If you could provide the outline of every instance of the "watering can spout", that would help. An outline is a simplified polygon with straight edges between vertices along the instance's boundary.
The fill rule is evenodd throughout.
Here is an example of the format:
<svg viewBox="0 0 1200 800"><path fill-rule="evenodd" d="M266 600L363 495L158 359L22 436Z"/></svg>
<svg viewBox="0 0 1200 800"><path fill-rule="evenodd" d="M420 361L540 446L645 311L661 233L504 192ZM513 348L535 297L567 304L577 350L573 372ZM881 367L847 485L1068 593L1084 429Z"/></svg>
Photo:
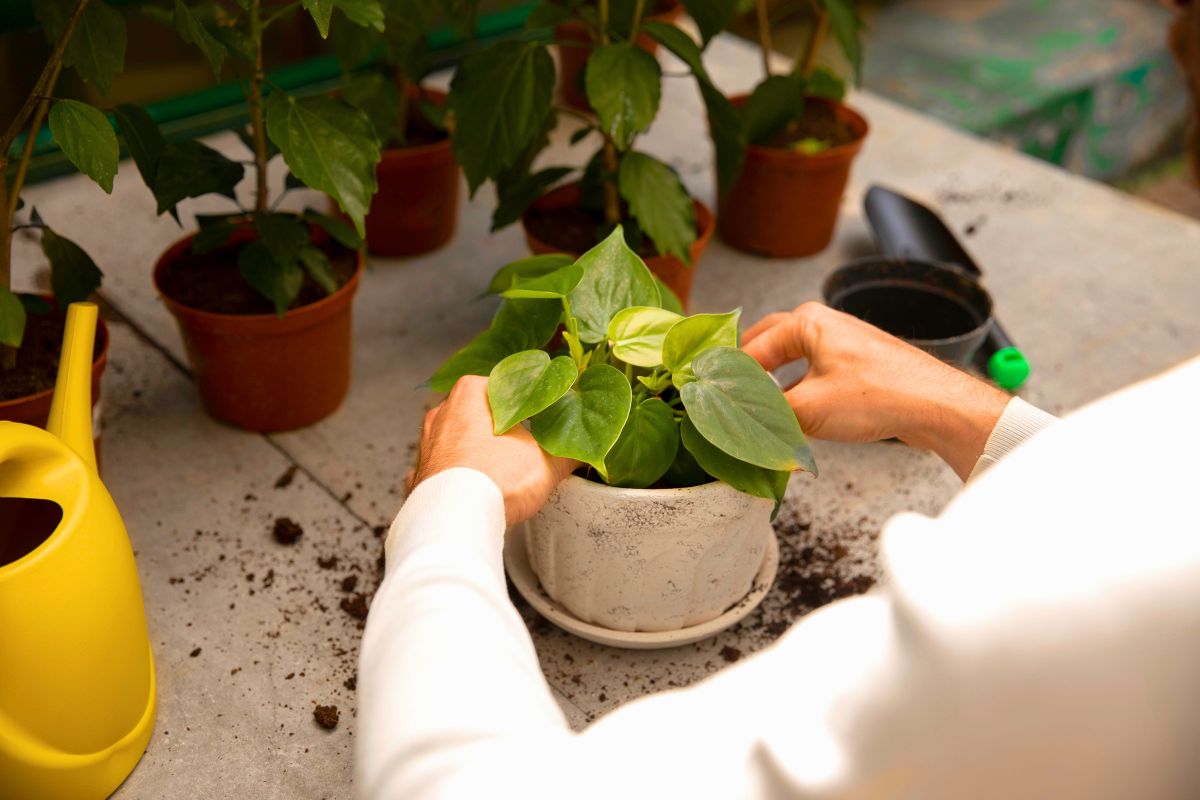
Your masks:
<svg viewBox="0 0 1200 800"><path fill-rule="evenodd" d="M91 383L94 343L98 312L96 304L88 302L76 302L68 306L64 340L48 423L47 430L68 445L92 470L96 469L92 422Z"/></svg>

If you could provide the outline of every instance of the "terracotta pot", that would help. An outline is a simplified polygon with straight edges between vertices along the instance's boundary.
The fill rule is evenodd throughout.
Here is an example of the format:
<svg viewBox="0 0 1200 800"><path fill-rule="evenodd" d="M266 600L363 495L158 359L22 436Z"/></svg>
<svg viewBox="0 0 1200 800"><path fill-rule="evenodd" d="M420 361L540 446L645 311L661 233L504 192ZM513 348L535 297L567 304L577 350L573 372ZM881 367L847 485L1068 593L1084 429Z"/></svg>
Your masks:
<svg viewBox="0 0 1200 800"><path fill-rule="evenodd" d="M698 236L689 248L692 264L688 266L674 256L660 255L647 258L645 262L652 272L675 293L686 309L688 305L695 270L712 236L715 227L712 212L702 203L694 199ZM526 218L532 209L544 210L580 204L582 191L577 182L552 190L535 201L521 218L528 247L535 254L564 252L562 249L542 240L530 232ZM577 257L583 253L568 253Z"/></svg>
<svg viewBox="0 0 1200 800"><path fill-rule="evenodd" d="M32 425L44 429L48 419L54 391L53 387L35 394L0 402L0 421L8 421ZM96 345L98 352L93 361L91 386L94 436L97 447L97 457L98 463L100 458L99 446L102 434L100 415L102 407L101 400L101 378L106 367L110 338L106 323L102 320L97 320ZM42 298L53 304L53 299L47 295Z"/></svg>
<svg viewBox="0 0 1200 800"><path fill-rule="evenodd" d="M270 433L308 426L336 411L349 387L352 337L352 301L363 271L364 257L358 253L356 272L340 290L312 304L289 310L282 319L273 314L239 315L203 311L182 304L163 293L161 278L166 267L189 251L194 234L177 242L161 256L154 268L155 286L167 307L175 317L187 351L190 366L207 411L215 418L247 430ZM238 232L231 241L241 244L254 238L252 230Z"/></svg>
<svg viewBox="0 0 1200 800"><path fill-rule="evenodd" d="M527 547L531 566L545 592L582 621L620 631L671 631L713 620L747 595L768 551L773 502L741 493L721 482L680 489L619 489L572 475L558 487L545 507L527 523Z"/></svg>
<svg viewBox="0 0 1200 800"><path fill-rule="evenodd" d="M365 223L368 248L372 254L389 257L412 256L432 251L447 243L454 234L458 217L459 168L452 154L449 137L431 144L384 150L376 171L378 190L373 197ZM427 99L437 104L444 103L445 92L427 89L423 92Z"/></svg>
<svg viewBox="0 0 1200 800"><path fill-rule="evenodd" d="M718 228L722 240L739 250L769 257L782 258L809 256L823 250L832 239L844 190L853 160L858 153L869 128L863 116L841 103L811 98L806 102L826 104L857 136L855 141L811 155L784 149L749 145L742 172L732 187L725 191L718 187ZM744 104L746 96L730 98L735 107Z"/></svg>
<svg viewBox="0 0 1200 800"><path fill-rule="evenodd" d="M558 88L560 99L569 106L584 111L590 111L590 105L582 86L582 76L584 67L593 50L591 45L593 41L583 23L573 20L556 26L555 31L556 39L581 43L573 46L558 47L559 59L559 75ZM646 17L645 20L671 24L682 15L683 7L677 0L672 0L671 8L663 13ZM649 54L655 55L658 48L658 41L643 33L637 37L636 44Z"/></svg>

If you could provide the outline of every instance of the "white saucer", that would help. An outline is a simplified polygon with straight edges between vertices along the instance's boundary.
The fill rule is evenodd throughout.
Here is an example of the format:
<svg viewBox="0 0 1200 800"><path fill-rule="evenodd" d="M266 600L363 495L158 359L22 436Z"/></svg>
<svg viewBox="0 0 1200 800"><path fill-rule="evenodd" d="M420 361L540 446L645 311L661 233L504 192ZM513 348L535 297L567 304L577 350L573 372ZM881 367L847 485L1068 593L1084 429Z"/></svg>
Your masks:
<svg viewBox="0 0 1200 800"><path fill-rule="evenodd" d="M504 559L509 577L522 596L544 617L559 627L582 638L604 645L632 649L656 649L680 646L700 641L721 632L749 615L768 593L775 579L779 561L778 541L772 528L763 563L752 584L751 591L722 615L707 622L678 630L658 632L626 632L609 629L581 621L543 591L531 567L525 542L526 529L523 524L509 530L504 548Z"/></svg>

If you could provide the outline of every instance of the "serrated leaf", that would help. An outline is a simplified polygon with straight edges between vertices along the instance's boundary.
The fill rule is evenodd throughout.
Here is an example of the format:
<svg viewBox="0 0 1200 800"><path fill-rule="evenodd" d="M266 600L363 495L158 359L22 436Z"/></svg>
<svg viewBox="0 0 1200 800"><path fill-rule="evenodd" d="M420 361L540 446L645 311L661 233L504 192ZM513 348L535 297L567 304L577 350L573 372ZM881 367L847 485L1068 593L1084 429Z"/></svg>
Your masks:
<svg viewBox="0 0 1200 800"><path fill-rule="evenodd" d="M679 443L679 435L671 408L657 397L646 399L633 406L619 438L605 459L609 485L632 488L644 488L652 485L664 475L674 462Z"/></svg>
<svg viewBox="0 0 1200 800"><path fill-rule="evenodd" d="M661 93L661 69L656 58L630 42L601 46L593 51L587 62L585 80L587 98L599 120L601 130L611 137L619 150L627 150L635 136L648 128L657 114Z"/></svg>
<svg viewBox="0 0 1200 800"><path fill-rule="evenodd" d="M607 480L608 474L604 460L618 439L629 414L632 401L632 389L623 375L609 364L595 364L584 370L573 387L555 403L532 418L531 432L542 448L552 455L579 460L592 466Z"/></svg>
<svg viewBox="0 0 1200 800"><path fill-rule="evenodd" d="M186 3L181 0L174 0L174 26L184 41L197 47L203 54L209 62L215 77L219 78L223 62L227 52L225 45L215 38L209 31L191 12Z"/></svg>
<svg viewBox="0 0 1200 800"><path fill-rule="evenodd" d="M396 139L401 119L402 108L400 90L395 82L376 72L367 72L355 76L344 84L342 96L345 101L363 111L371 122L377 138L385 145Z"/></svg>
<svg viewBox="0 0 1200 800"><path fill-rule="evenodd" d="M51 132L63 153L79 171L90 177L107 193L111 194L119 158L119 146L115 132L102 112L91 106L75 100L59 100L52 105L49 114L49 124Z"/></svg>
<svg viewBox="0 0 1200 800"><path fill-rule="evenodd" d="M644 263L626 244L622 227L618 225L605 239L578 259L577 263L584 268L583 278L569 297L572 310L579 323L579 334L582 342L597 343L606 339L609 324L614 316L623 309L633 306L652 306L658 304L659 294L654 278Z"/></svg>
<svg viewBox="0 0 1200 800"><path fill-rule="evenodd" d="M224 246L240 226L237 221L232 220L228 215L196 215L196 220L200 229L192 241L191 252L195 254L203 254Z"/></svg>
<svg viewBox="0 0 1200 800"><path fill-rule="evenodd" d="M115 107L113 112L127 149L147 186L154 185L158 165L166 146L166 142L153 118L141 107L131 104L122 104Z"/></svg>
<svg viewBox="0 0 1200 800"><path fill-rule="evenodd" d="M60 307L64 308L71 303L87 299L100 285L102 278L102 273L90 256L72 241L58 235L48 227L42 227L41 247L50 263L52 291Z"/></svg>
<svg viewBox="0 0 1200 800"><path fill-rule="evenodd" d="M352 22L360 26L371 28L380 32L385 31L385 11L379 0L333 0L333 5L339 10ZM423 9L427 5L423 2L415 4ZM406 10L411 10L413 3L406 4Z"/></svg>
<svg viewBox="0 0 1200 800"><path fill-rule="evenodd" d="M688 34L671 24L651 20L646 22L642 28L642 32L654 39L683 61L696 76L708 80L709 76L702 62L701 48Z"/></svg>
<svg viewBox="0 0 1200 800"><path fill-rule="evenodd" d="M614 316L608 327L607 335L612 345L612 354L623 362L640 367L656 367L663 363L663 340L667 332L684 317L661 308L647 307L631 307L622 310Z"/></svg>
<svg viewBox="0 0 1200 800"><path fill-rule="evenodd" d="M559 300L532 299L505 299L493 317L492 326L510 327L521 331L524 335L524 349L541 348L548 344L557 332L563 317L563 306Z"/></svg>
<svg viewBox="0 0 1200 800"><path fill-rule="evenodd" d="M569 142L572 146L577 144L587 137L592 131L597 129L591 125L586 125L574 131L569 138Z"/></svg>
<svg viewBox="0 0 1200 800"><path fill-rule="evenodd" d="M838 76L830 70L824 67L817 67L807 76L805 89L806 95L840 101L844 98L846 90L845 82Z"/></svg>
<svg viewBox="0 0 1200 800"><path fill-rule="evenodd" d="M782 500L791 472L784 470L769 470L734 458L708 442L699 432L689 418L685 417L680 427L680 432L683 446L693 457L698 466L706 473L742 492L778 502Z"/></svg>
<svg viewBox="0 0 1200 800"><path fill-rule="evenodd" d="M249 243L240 250L238 258L239 272L255 290L273 303L277 316L282 318L298 295L302 285L304 274L302 269L294 260L289 263L280 263L273 258L271 250L260 240Z"/></svg>
<svg viewBox="0 0 1200 800"><path fill-rule="evenodd" d="M308 274L322 289L327 294L332 294L338 290L339 286L333 274L330 259L324 251L317 247L309 245L301 249L298 254L298 259Z"/></svg>
<svg viewBox="0 0 1200 800"><path fill-rule="evenodd" d="M574 14L569 4L558 3L551 0L543 0L526 17L524 25L527 30L535 30L555 27L574 18Z"/></svg>
<svg viewBox="0 0 1200 800"><path fill-rule="evenodd" d="M92 0L85 10L63 54L63 64L76 70L83 79L94 86L106 97L110 95L112 82L115 76L123 68L127 39L124 20L120 13L100 0ZM75 0L37 0L30 5L50 44L55 45L62 37L76 4Z"/></svg>
<svg viewBox="0 0 1200 800"><path fill-rule="evenodd" d="M741 112L747 139L751 144L764 145L803 113L805 94L805 82L802 75L772 75L758 85L742 107Z"/></svg>
<svg viewBox="0 0 1200 800"><path fill-rule="evenodd" d="M696 237L695 205L675 173L664 163L643 153L631 152L624 156L619 169L618 184L621 197L628 203L631 216L636 220L640 228L654 243L660 254L674 255L686 264L691 264L690 246Z"/></svg>
<svg viewBox="0 0 1200 800"><path fill-rule="evenodd" d="M376 48L380 46L384 36L373 29L353 24L331 23L328 41L332 50L344 72L350 72L365 64Z"/></svg>
<svg viewBox="0 0 1200 800"><path fill-rule="evenodd" d="M166 143L156 166L153 182L148 184L157 201L157 214L170 210L174 215L177 204L185 199L213 193L232 199L236 198L236 187L245 175L244 166L227 158L222 154L195 140Z"/></svg>
<svg viewBox="0 0 1200 800"><path fill-rule="evenodd" d="M503 297L515 299L559 299L569 296L584 277L584 266L577 262L571 262L551 272L530 277L515 275L511 287L501 292Z"/></svg>
<svg viewBox="0 0 1200 800"><path fill-rule="evenodd" d="M574 262L573 258L564 254L544 254L529 257L510 263L499 270L493 278L484 294L498 294L513 287L514 281L518 278L528 279L550 274Z"/></svg>
<svg viewBox="0 0 1200 800"><path fill-rule="evenodd" d="M750 356L734 347L717 347L702 352L691 364L696 379L681 387L680 394L689 418L706 441L734 458L770 470L804 469L815 474L816 468L806 439L786 398L765 370Z"/></svg>
<svg viewBox="0 0 1200 800"><path fill-rule="evenodd" d="M703 351L716 347L736 347L738 343L738 322L740 318L740 309L723 314L698 314L681 320L668 331L663 342L663 364L672 373L674 385L681 386L693 379L692 363Z"/></svg>
<svg viewBox="0 0 1200 800"><path fill-rule="evenodd" d="M322 38L327 38L329 34L329 27L334 5L334 0L301 0L303 8L309 12Z"/></svg>
<svg viewBox="0 0 1200 800"><path fill-rule="evenodd" d="M532 417L552 405L568 392L578 376L576 365L570 357L562 356L553 359L542 350L526 350L507 357L497 364L489 374L488 396L493 418L495 435L501 435L519 423Z"/></svg>
<svg viewBox="0 0 1200 800"><path fill-rule="evenodd" d="M688 14L696 22L705 45L728 26L738 6L738 0L683 0L683 4Z"/></svg>
<svg viewBox="0 0 1200 800"><path fill-rule="evenodd" d="M308 229L296 215L284 213L269 213L256 216L255 227L258 233L259 240L269 251L273 260L280 265L293 265L297 260L302 249L309 245L311 236Z"/></svg>
<svg viewBox="0 0 1200 800"><path fill-rule="evenodd" d="M464 59L454 77L446 104L456 119L452 147L468 181L472 195L487 180L495 177L515 163L530 142L543 134L550 114L555 72L553 60L544 44L509 40L498 43Z"/></svg>
<svg viewBox="0 0 1200 800"><path fill-rule="evenodd" d="M17 295L27 314L37 316L43 316L51 313L52 307L50 303L42 297L34 294L22 293Z"/></svg>
<svg viewBox="0 0 1200 800"><path fill-rule="evenodd" d="M545 169L516 181L497 181L498 202L492 218L491 231L495 232L518 220L533 201L539 197L563 177L572 172L573 168L555 167Z"/></svg>
<svg viewBox="0 0 1200 800"><path fill-rule="evenodd" d="M355 250L361 249L363 245L363 239L351 226L342 220L319 212L312 209L307 209L300 215L303 220L324 230L332 239L348 249Z"/></svg>
<svg viewBox="0 0 1200 800"><path fill-rule="evenodd" d="M852 67L856 82L861 79L862 60L861 33L862 25L853 6L846 0L820 0L828 15L830 29Z"/></svg>
<svg viewBox="0 0 1200 800"><path fill-rule="evenodd" d="M488 375L498 362L514 353L529 349L527 331L519 327L494 321L491 327L477 336L443 363L428 381L430 388L436 392L448 392L461 376L468 375Z"/></svg>
<svg viewBox="0 0 1200 800"><path fill-rule="evenodd" d="M266 125L268 134L279 148L289 169L309 187L329 194L351 219L360 236L365 234L364 219L377 186L375 169L380 159L381 147L371 122L362 111L342 102L320 95L296 99L276 90L266 100Z"/></svg>
<svg viewBox="0 0 1200 800"><path fill-rule="evenodd" d="M0 345L16 348L22 344L26 322L26 310L19 297L4 285L0 283Z"/></svg>

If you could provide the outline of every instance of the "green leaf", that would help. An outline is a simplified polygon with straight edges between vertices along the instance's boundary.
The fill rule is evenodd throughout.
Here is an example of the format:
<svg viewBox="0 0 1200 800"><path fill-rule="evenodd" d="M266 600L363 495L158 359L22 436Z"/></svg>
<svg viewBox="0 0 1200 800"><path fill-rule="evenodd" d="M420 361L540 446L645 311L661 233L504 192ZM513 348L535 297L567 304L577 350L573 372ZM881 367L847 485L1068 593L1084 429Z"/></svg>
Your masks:
<svg viewBox="0 0 1200 800"><path fill-rule="evenodd" d="M604 460L618 439L630 412L632 390L624 375L612 366L605 364L595 364L584 370L573 387L555 403L532 418L531 432L542 448L552 455L579 460L591 465L607 480L608 474Z"/></svg>
<svg viewBox="0 0 1200 800"><path fill-rule="evenodd" d="M338 23L331 24L329 40L330 46L344 72L350 72L365 64L369 58L380 44L383 38L377 31L359 25Z"/></svg>
<svg viewBox="0 0 1200 800"><path fill-rule="evenodd" d="M308 229L296 215L284 213L269 213L260 215L255 219L255 226L261 242L265 245L274 261L280 265L292 265L298 260L300 250L309 245L311 236Z"/></svg>
<svg viewBox="0 0 1200 800"><path fill-rule="evenodd" d="M655 275L655 281L659 291L659 306L680 316L684 315L685 311L681 302L676 294L663 282Z"/></svg>
<svg viewBox="0 0 1200 800"><path fill-rule="evenodd" d="M847 59L852 66L856 81L861 80L862 60L861 34L862 24L850 2L846 0L820 0L828 15L830 29L834 35Z"/></svg>
<svg viewBox="0 0 1200 800"><path fill-rule="evenodd" d="M560 24L574 19L574 14L569 4L558 3L551 0L544 0L529 13L524 22L526 30L536 30L555 27Z"/></svg>
<svg viewBox="0 0 1200 800"><path fill-rule="evenodd" d="M513 287L514 281L518 278L527 279L547 275L575 262L572 257L564 254L543 254L529 257L513 262L500 269L493 278L484 294L498 294Z"/></svg>
<svg viewBox="0 0 1200 800"><path fill-rule="evenodd" d="M824 67L817 67L808 76L805 89L806 95L840 101L844 98L846 90L845 82L838 76L830 70Z"/></svg>
<svg viewBox="0 0 1200 800"><path fill-rule="evenodd" d="M64 154L79 171L89 176L107 193L111 194L119 158L119 145L114 131L103 112L89 105L73 100L61 100L54 103L49 113L49 124L52 135Z"/></svg>
<svg viewBox="0 0 1200 800"><path fill-rule="evenodd" d="M495 435L501 435L519 423L532 417L552 405L569 391L579 374L574 361L565 355L552 359L542 350L526 350L507 357L496 365L489 375L488 396L493 418Z"/></svg>
<svg viewBox="0 0 1200 800"><path fill-rule="evenodd" d="M741 110L747 138L750 143L761 145L766 143L780 132L792 121L799 118L803 112L805 93L805 82L802 75L772 75L757 86Z"/></svg>
<svg viewBox="0 0 1200 800"><path fill-rule="evenodd" d="M673 25L652 20L646 22L642 28L642 32L650 36L683 61L696 76L708 82L709 76L703 64L700 46L686 33Z"/></svg>
<svg viewBox="0 0 1200 800"><path fill-rule="evenodd" d="M363 112L345 103L320 95L296 99L275 90L268 97L266 103L266 125L268 134L281 151L289 170L310 187L331 195L351 219L360 236L365 234L364 219L377 187L375 169L380 159L381 147L371 122Z"/></svg>
<svg viewBox="0 0 1200 800"><path fill-rule="evenodd" d="M549 273L528 277L514 275L511 287L501 292L503 297L516 299L559 299L569 296L584 277L584 266L577 262L572 262Z"/></svg>
<svg viewBox="0 0 1200 800"><path fill-rule="evenodd" d="M52 310L52 306L48 301L41 297L33 294L21 293L18 296L27 314L37 316L44 316L50 314Z"/></svg>
<svg viewBox="0 0 1200 800"><path fill-rule="evenodd" d="M514 353L529 349L529 333L523 328L494 321L491 327L477 336L443 363L429 380L430 389L437 392L448 392L461 376L468 375L488 375L498 362Z"/></svg>
<svg viewBox="0 0 1200 800"><path fill-rule="evenodd" d="M562 320L564 311L560 300L530 299L506 299L502 303L493 318L492 327L511 327L524 333L524 349L544 347L554 337Z"/></svg>
<svg viewBox="0 0 1200 800"><path fill-rule="evenodd" d="M196 215L196 219L200 229L192 241L191 252L195 254L201 254L209 252L225 245L236 230L241 226L227 215Z"/></svg>
<svg viewBox="0 0 1200 800"><path fill-rule="evenodd" d="M385 14L384 9L379 0L333 0L333 5L338 9L352 22L360 26L371 28L382 33L385 29Z"/></svg>
<svg viewBox="0 0 1200 800"><path fill-rule="evenodd" d="M302 0L302 7L309 12L317 27L319 33L322 38L328 38L330 21L334 5L334 0Z"/></svg>
<svg viewBox="0 0 1200 800"><path fill-rule="evenodd" d="M278 317L282 318L298 295L303 282L304 272L294 259L286 264L276 261L267 245L260 241L254 241L243 247L238 255L238 265L240 273L258 292L273 303Z"/></svg>
<svg viewBox="0 0 1200 800"><path fill-rule="evenodd" d="M616 443L605 459L610 485L632 488L644 488L652 485L664 475L674 462L679 443L679 436L671 408L661 398L647 398L631 408L628 419Z"/></svg>
<svg viewBox="0 0 1200 800"><path fill-rule="evenodd" d="M710 443L702 436L689 418L685 417L681 424L680 431L684 448L691 453L699 467L708 474L742 492L778 502L782 500L791 473L786 470L770 470L744 462L732 457Z"/></svg>
<svg viewBox="0 0 1200 800"><path fill-rule="evenodd" d="M73 302L86 300L100 285L103 274L92 259L74 242L58 235L48 227L43 227L41 243L42 249L50 263L52 291L62 309Z"/></svg>
<svg viewBox="0 0 1200 800"><path fill-rule="evenodd" d="M141 174L157 200L157 213L168 211L175 215L177 203L185 199L215 193L232 199L236 198L236 187L245 175L244 165L230 160L220 153L198 142L190 140L166 144L155 168L153 181L146 180L145 171Z"/></svg>
<svg viewBox="0 0 1200 800"><path fill-rule="evenodd" d="M700 82L701 94L705 104L710 134L714 146L718 184L723 190L732 187L741 173L745 157L747 139L741 116L728 98L708 82Z"/></svg>
<svg viewBox="0 0 1200 800"><path fill-rule="evenodd" d="M324 251L317 247L309 245L301 249L298 254L298 259L310 277L328 294L332 294L337 291L339 287L332 271L332 265L329 258Z"/></svg>
<svg viewBox="0 0 1200 800"><path fill-rule="evenodd" d="M625 154L619 169L618 183L621 196L629 205L630 213L643 231L654 243L660 253L674 255L686 264L691 264L690 247L696 237L695 205L675 173L665 164L650 156L635 151Z"/></svg>
<svg viewBox="0 0 1200 800"><path fill-rule="evenodd" d="M597 129L591 125L586 125L574 131L569 138L569 143L573 146L577 144L587 137L592 132Z"/></svg>
<svg viewBox="0 0 1200 800"><path fill-rule="evenodd" d="M20 299L4 285L0 283L0 344L15 348L20 346L22 342L26 323L26 311Z"/></svg>
<svg viewBox="0 0 1200 800"><path fill-rule="evenodd" d="M355 250L361 249L363 245L363 239L353 228L341 219L335 218L311 209L307 209L300 215L303 220L324 230L332 239L348 249Z"/></svg>
<svg viewBox="0 0 1200 800"><path fill-rule="evenodd" d="M565 167L554 167L545 169L516 181L497 181L498 202L492 218L491 231L495 232L519 220L531 203L543 194L547 189L574 169Z"/></svg>
<svg viewBox="0 0 1200 800"><path fill-rule="evenodd" d="M663 477L663 481L673 487L686 487L700 485L710 482L714 479L705 472L688 449L680 443L676 451L676 456L674 461ZM678 438L681 433L676 433Z"/></svg>
<svg viewBox="0 0 1200 800"><path fill-rule="evenodd" d="M816 468L806 439L787 400L769 375L752 357L733 347L716 347L700 354L691 365L696 378L679 389L684 406L695 427L707 441L734 458L771 470L804 469L815 474Z"/></svg>
<svg viewBox="0 0 1200 800"><path fill-rule="evenodd" d="M397 84L377 72L366 72L355 76L345 83L342 94L344 100L364 112L371 122L377 138L386 145L395 139L401 119L402 108L400 91Z"/></svg>
<svg viewBox="0 0 1200 800"><path fill-rule="evenodd" d="M705 45L728 26L738 6L738 0L683 0L683 4L688 14L696 22Z"/></svg>
<svg viewBox="0 0 1200 800"><path fill-rule="evenodd" d="M100 0L92 0L84 12L63 54L63 64L76 70L83 79L94 86L106 97L110 95L112 82L115 76L123 68L127 39L124 20L120 13ZM37 0L30 5L50 44L55 45L64 35L68 21L77 4L75 0Z"/></svg>
<svg viewBox="0 0 1200 800"><path fill-rule="evenodd" d="M546 47L540 43L509 40L498 43L464 59L454 77L447 103L456 120L452 147L468 181L472 196L483 182L500 174L521 156L527 145L544 133L550 113L555 74L554 62Z"/></svg>
<svg viewBox="0 0 1200 800"><path fill-rule="evenodd" d="M672 385L669 373L660 373L656 372L651 375L640 375L636 376L637 380L653 394L658 395Z"/></svg>
<svg viewBox="0 0 1200 800"><path fill-rule="evenodd" d="M601 46L593 51L587 62L585 80L587 98L599 120L599 127L612 138L618 149L623 151L629 148L635 136L648 128L657 114L661 92L661 69L656 59L630 42Z"/></svg>
<svg viewBox="0 0 1200 800"><path fill-rule="evenodd" d="M113 112L127 149L147 186L154 186L157 168L166 146L165 140L153 118L142 107L132 104L122 104L115 107Z"/></svg>
<svg viewBox="0 0 1200 800"><path fill-rule="evenodd" d="M620 361L640 367L656 367L663 363L663 340L667 332L684 317L661 308L647 307L631 307L622 310L614 316L608 327L607 337L613 343L612 352Z"/></svg>
<svg viewBox="0 0 1200 800"><path fill-rule="evenodd" d="M193 15L183 0L174 0L174 26L184 41L194 45L202 52L209 62L215 77L219 78L223 62L228 49L209 32L207 28Z"/></svg>
<svg viewBox="0 0 1200 800"><path fill-rule="evenodd" d="M633 306L652 306L658 304L659 294L654 278L644 263L626 244L622 227L618 225L609 236L578 259L577 263L583 267L584 276L569 298L572 310L579 322L579 335L583 342L598 343L606 338L609 323L620 310Z"/></svg>
<svg viewBox="0 0 1200 800"><path fill-rule="evenodd" d="M663 344L663 364L672 372L674 384L679 387L694 379L691 363L703 352L714 347L736 347L738 343L738 322L741 314L739 309L725 314L697 314L680 321L668 331Z"/></svg>

